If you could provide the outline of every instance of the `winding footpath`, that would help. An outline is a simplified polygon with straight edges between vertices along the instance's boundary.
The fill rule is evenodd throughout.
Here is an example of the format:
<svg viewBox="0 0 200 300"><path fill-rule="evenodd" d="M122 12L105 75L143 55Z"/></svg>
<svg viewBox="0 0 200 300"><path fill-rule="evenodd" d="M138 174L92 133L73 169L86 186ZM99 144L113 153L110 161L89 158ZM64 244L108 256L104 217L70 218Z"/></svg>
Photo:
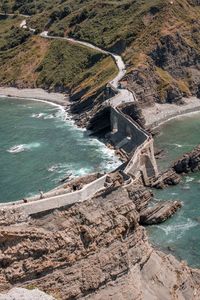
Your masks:
<svg viewBox="0 0 200 300"><path fill-rule="evenodd" d="M114 107L118 106L122 103L132 102L137 101L136 98L135 94L126 89L123 89L119 88L119 83L126 73L126 67L122 57L113 53L102 49L90 43L82 41L72 38L63 37L55 36L50 36L48 35L48 31L43 31L45 32L40 33L40 36L47 39L51 39L66 40L66 41L81 45L100 52L111 56L114 60L117 66L119 71L116 77L109 82L110 86L117 92L117 95L112 98L108 100L110 105ZM27 26L26 20L23 20L20 25L20 28L28 29L32 32L35 32L35 30Z"/></svg>
<svg viewBox="0 0 200 300"><path fill-rule="evenodd" d="M39 35L43 38L65 40L74 43L79 44L112 56L117 66L119 71L116 77L112 80L109 83L116 95L113 97L107 100L107 104L111 106L116 116L118 116L125 123L125 127L134 128L133 131L143 135L143 142L132 153L128 164L125 173L140 172L140 168L138 168L140 161L140 156L145 147L149 147L149 143L152 143L151 139L145 131L136 123L121 112L121 111L116 107L122 103L136 101L134 94L126 89L119 88L119 81L122 79L126 72L125 64L120 56L101 49L89 43L69 38L49 36L46 30ZM105 175L87 184L80 190L66 193L58 194L59 190L49 197L47 195L39 201L35 201L35 196L33 199L29 198L25 202L22 200L6 203L0 204L0 206L3 210L3 214L5 214L4 208L8 212L10 211L23 218L25 216L45 211L50 209L54 209L75 203L84 201L91 198L99 191L105 189L106 185L107 173ZM23 20L20 25L21 28L29 29L31 31L35 30L27 27L26 20ZM129 143L130 138L124 136L122 142L126 139ZM123 135L127 135L126 131Z"/></svg>

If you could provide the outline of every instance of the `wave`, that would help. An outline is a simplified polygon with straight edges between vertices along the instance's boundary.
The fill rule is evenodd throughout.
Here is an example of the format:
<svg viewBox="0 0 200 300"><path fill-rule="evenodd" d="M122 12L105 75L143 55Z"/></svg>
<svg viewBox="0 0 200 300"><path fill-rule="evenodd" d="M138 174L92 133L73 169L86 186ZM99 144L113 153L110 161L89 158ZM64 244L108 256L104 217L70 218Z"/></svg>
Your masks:
<svg viewBox="0 0 200 300"><path fill-rule="evenodd" d="M190 186L187 184L181 187L183 188L181 189L186 190L190 190Z"/></svg>
<svg viewBox="0 0 200 300"><path fill-rule="evenodd" d="M7 150L7 152L12 153L19 153L25 151L24 145L22 144L20 145L16 145Z"/></svg>
<svg viewBox="0 0 200 300"><path fill-rule="evenodd" d="M55 118L55 114L49 114L45 116L44 117L45 121L47 119L51 119Z"/></svg>
<svg viewBox="0 0 200 300"><path fill-rule="evenodd" d="M41 119L42 118L45 116L45 113L34 113L30 116L33 118Z"/></svg>
<svg viewBox="0 0 200 300"><path fill-rule="evenodd" d="M174 146L178 148L189 147L195 147L195 145L188 144L184 144L180 145L182 144L172 143L162 143L163 147L165 145Z"/></svg>
<svg viewBox="0 0 200 300"><path fill-rule="evenodd" d="M178 193L176 192L171 192L171 195L174 196L178 195Z"/></svg>
<svg viewBox="0 0 200 300"><path fill-rule="evenodd" d="M58 118L62 120L64 120L64 116L63 113L57 112L53 112L55 113L49 113L51 114L45 113L33 113L31 116L31 118L42 119L46 120L47 119L51 119Z"/></svg>
<svg viewBox="0 0 200 300"><path fill-rule="evenodd" d="M40 143L34 142L36 143L25 144L21 144L12 146L11 148L7 150L7 152L12 153L18 153L30 150L33 148L38 148L40 145Z"/></svg>
<svg viewBox="0 0 200 300"><path fill-rule="evenodd" d="M188 183L194 181L194 177L186 176L186 181L184 182Z"/></svg>
<svg viewBox="0 0 200 300"><path fill-rule="evenodd" d="M198 222L190 219L191 218L187 218L186 221L183 221L178 224L164 225L155 225L156 228L158 228L164 232L166 236L170 235L174 237L174 239L178 239L182 237L183 236L185 232L194 227L198 226Z"/></svg>
<svg viewBox="0 0 200 300"><path fill-rule="evenodd" d="M87 174L90 172L91 172L92 168L84 167L80 168L80 166L78 164L74 163L75 164L71 163L67 164L68 163L57 163L59 164L55 164L49 167L48 170L49 172L53 172L59 174L63 174L70 175L76 176L74 177L79 176Z"/></svg>

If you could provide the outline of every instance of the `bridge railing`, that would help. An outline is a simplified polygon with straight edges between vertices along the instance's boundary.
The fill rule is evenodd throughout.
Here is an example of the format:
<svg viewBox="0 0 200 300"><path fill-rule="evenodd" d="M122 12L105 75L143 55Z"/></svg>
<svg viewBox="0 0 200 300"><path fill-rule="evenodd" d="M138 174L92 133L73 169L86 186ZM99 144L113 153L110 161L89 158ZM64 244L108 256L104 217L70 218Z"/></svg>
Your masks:
<svg viewBox="0 0 200 300"><path fill-rule="evenodd" d="M31 215L39 213L45 211L71 205L77 202L81 202L88 199L93 197L97 192L104 188L105 182L106 182L107 174L105 174L105 175L86 185L81 189L77 191L74 191L70 193L60 195L34 201L32 201L25 203L22 200L13 202L5 203L3 203L0 207L0 209L7 210L11 209L16 207L19 210L24 212L28 215Z"/></svg>

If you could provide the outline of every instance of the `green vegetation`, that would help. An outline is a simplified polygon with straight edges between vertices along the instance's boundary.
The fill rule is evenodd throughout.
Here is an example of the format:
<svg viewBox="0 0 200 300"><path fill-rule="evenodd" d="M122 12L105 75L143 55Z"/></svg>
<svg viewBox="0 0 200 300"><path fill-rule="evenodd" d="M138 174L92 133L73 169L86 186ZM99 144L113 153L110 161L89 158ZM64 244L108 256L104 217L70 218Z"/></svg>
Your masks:
<svg viewBox="0 0 200 300"><path fill-rule="evenodd" d="M106 84L117 72L115 65L111 58L105 55L85 47L75 45L71 43L67 43L66 41L58 41L52 41L47 53L45 57L35 72L39 72L37 82L37 86L59 90L62 87L66 87L72 90L76 90L81 85L83 89L87 88L88 90L96 88L100 88L101 86ZM100 72L100 76L96 76L99 74Z"/></svg>
<svg viewBox="0 0 200 300"><path fill-rule="evenodd" d="M157 63L158 50L163 46L163 38L170 36L174 38L174 46L181 47L190 48L189 52L200 54L200 6L195 5L195 0L175 0L172 5L169 0L105 0L101 1L95 0L7 0L10 12L31 15L27 20L28 24L39 31L48 30L51 35L64 36L69 36L88 41L122 55L128 67L128 73L143 66L147 71L155 65L154 72L156 79L155 86L158 95L165 95L166 88L175 86L184 94L189 95L193 79L190 70L180 77L165 66ZM88 84L90 88L85 90L92 91L102 84L116 72L116 68L112 63L111 59L100 56L80 47L81 55L76 48L77 58L70 45L66 47L57 42L42 42L48 45L44 57L37 59L36 70L34 70L34 85L38 85L51 88L60 86L64 84L66 89L78 90ZM0 38L0 49L11 49L22 42L24 46L19 46L20 51L25 52L28 45L36 43L38 38L26 36L26 33L11 31L4 39ZM96 77L98 72L95 65L101 68L102 79ZM91 60L91 55L95 57L91 66L87 60ZM73 69L68 56L74 59ZM58 63L54 68L54 60L55 56ZM11 42L16 34L16 44ZM64 57L63 65L58 57ZM176 67L182 68L181 61ZM3 53L4 61L7 54ZM13 49L13 54L18 50ZM80 63L79 58L83 59ZM85 52L88 52L88 57Z"/></svg>
<svg viewBox="0 0 200 300"><path fill-rule="evenodd" d="M35 35L31 35L28 30L22 29L15 27L16 19L19 24L19 18L9 17L0 21L2 25L0 28L1 37L0 42L0 65L1 69L0 78L0 84L22 87L40 87L51 90L77 92L82 89L86 91L84 97L93 94L97 90L102 87L117 74L118 70L112 58L106 55L76 44L58 40L46 40Z"/></svg>
<svg viewBox="0 0 200 300"><path fill-rule="evenodd" d="M15 27L13 27L5 34L3 39L1 39L0 46L0 51L7 50L15 47L25 42L31 35L31 34L28 30L22 29Z"/></svg>
<svg viewBox="0 0 200 300"><path fill-rule="evenodd" d="M2 0L1 9L2 13L3 12L6 16L7 14L8 13L10 8L9 3L7 0Z"/></svg>

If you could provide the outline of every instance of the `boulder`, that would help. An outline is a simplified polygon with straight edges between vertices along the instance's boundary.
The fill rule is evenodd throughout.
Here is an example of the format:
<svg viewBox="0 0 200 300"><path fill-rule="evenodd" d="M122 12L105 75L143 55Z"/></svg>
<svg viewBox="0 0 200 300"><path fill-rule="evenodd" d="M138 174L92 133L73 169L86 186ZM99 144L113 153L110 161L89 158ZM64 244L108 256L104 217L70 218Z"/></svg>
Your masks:
<svg viewBox="0 0 200 300"><path fill-rule="evenodd" d="M179 175L172 169L170 169L166 171L158 175L160 176L157 177L152 179L152 181L151 186L158 189L162 189L166 187L167 186L175 185L179 184L181 179L180 175Z"/></svg>
<svg viewBox="0 0 200 300"><path fill-rule="evenodd" d="M150 207L144 210L140 215L140 224L143 225L150 225L157 224L161 223L165 221L173 215L182 205L180 201L169 201L165 202L162 202L155 205L154 207Z"/></svg>
<svg viewBox="0 0 200 300"><path fill-rule="evenodd" d="M175 172L179 174L192 172L200 170L200 145L199 145L192 150L192 151L185 154L179 159L174 163L173 168L175 171Z"/></svg>

